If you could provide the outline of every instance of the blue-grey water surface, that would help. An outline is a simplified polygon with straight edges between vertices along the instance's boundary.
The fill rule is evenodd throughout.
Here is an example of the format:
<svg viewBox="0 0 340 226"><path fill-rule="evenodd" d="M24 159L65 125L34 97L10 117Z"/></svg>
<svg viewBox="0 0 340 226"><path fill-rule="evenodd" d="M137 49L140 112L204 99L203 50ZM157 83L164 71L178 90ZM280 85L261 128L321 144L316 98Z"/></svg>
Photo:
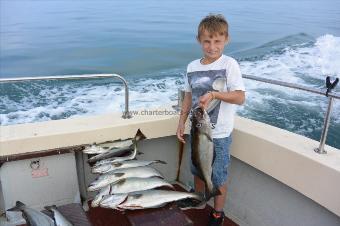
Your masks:
<svg viewBox="0 0 340 226"><path fill-rule="evenodd" d="M186 66L191 60L201 57L200 48L195 39L198 22L209 13L223 13L230 24L231 42L225 50L225 54L235 57L239 61L242 73L290 82L320 89L324 88L325 76L340 77L340 1L336 0L319 1L315 0L289 1L270 0L194 1L143 1L139 0L121 1L68 1L0 0L0 77L44 76L82 74L119 73L128 80L131 91L131 109L146 109L165 104L171 104L176 100L177 90L183 83L182 79ZM83 115L102 114L113 111L120 111L124 108L123 91L120 84L109 79L96 80L72 81L52 81L0 84L0 115L1 125L7 125L59 119ZM328 98L250 81L246 81L247 93L247 103L237 111L240 115L295 132L319 140ZM340 100L334 104L327 143L340 149Z"/></svg>

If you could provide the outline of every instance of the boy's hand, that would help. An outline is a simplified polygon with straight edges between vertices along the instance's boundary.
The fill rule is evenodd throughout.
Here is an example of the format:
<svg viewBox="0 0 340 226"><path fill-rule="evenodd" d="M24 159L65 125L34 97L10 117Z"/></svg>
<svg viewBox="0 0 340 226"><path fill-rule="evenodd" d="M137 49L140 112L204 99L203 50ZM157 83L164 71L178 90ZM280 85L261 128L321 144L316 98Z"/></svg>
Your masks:
<svg viewBox="0 0 340 226"><path fill-rule="evenodd" d="M181 123L179 123L176 134L179 141L183 143L185 143L184 136L183 138L184 134L185 125Z"/></svg>
<svg viewBox="0 0 340 226"><path fill-rule="evenodd" d="M199 106L205 108L203 109L207 109L208 105L211 101L213 98L212 94L211 93L207 93L205 94L199 98Z"/></svg>

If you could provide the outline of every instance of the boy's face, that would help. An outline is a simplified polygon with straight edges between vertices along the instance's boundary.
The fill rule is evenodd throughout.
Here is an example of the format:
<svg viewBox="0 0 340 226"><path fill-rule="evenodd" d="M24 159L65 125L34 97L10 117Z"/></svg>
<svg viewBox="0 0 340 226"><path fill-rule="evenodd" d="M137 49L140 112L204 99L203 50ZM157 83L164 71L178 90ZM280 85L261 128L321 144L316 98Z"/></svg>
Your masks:
<svg viewBox="0 0 340 226"><path fill-rule="evenodd" d="M225 35L222 35L218 33L214 34L212 34L206 31L204 31L198 38L198 40L201 45L204 55L205 59L212 62L218 59L223 53L224 48L226 43L227 43L228 39Z"/></svg>

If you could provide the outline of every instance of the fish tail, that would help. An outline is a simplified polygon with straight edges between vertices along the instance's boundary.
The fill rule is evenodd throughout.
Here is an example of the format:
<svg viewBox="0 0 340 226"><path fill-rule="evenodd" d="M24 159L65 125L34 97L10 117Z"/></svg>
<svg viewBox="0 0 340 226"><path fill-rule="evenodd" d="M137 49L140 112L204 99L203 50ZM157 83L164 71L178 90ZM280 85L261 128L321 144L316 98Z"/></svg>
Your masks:
<svg viewBox="0 0 340 226"><path fill-rule="evenodd" d="M205 196L206 201L210 200L210 198L220 195L221 195L221 193L219 189L217 187L213 186L211 191L208 189L206 189Z"/></svg>
<svg viewBox="0 0 340 226"><path fill-rule="evenodd" d="M155 163L166 164L167 164L167 162L160 160L155 160Z"/></svg>
<svg viewBox="0 0 340 226"><path fill-rule="evenodd" d="M44 208L47 210L52 211L52 209L57 209L57 206L56 205L52 205L50 206L45 206Z"/></svg>
<svg viewBox="0 0 340 226"><path fill-rule="evenodd" d="M139 141L147 138L146 137L146 136L142 133L140 129L139 128L136 134L134 139L135 141Z"/></svg>
<svg viewBox="0 0 340 226"><path fill-rule="evenodd" d="M14 207L7 210L8 211L21 211L25 206L25 204L19 201L17 201L15 206Z"/></svg>

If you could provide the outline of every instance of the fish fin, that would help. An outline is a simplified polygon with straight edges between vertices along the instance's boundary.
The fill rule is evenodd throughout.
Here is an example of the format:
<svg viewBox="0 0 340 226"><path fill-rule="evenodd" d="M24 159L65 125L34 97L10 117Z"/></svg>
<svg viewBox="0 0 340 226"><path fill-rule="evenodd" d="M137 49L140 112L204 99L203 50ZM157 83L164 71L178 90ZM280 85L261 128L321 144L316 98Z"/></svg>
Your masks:
<svg viewBox="0 0 340 226"><path fill-rule="evenodd" d="M165 187L169 187L170 188L174 191L176 190L174 186L171 184L167 185L165 185Z"/></svg>
<svg viewBox="0 0 340 226"><path fill-rule="evenodd" d="M50 206L44 206L45 209L51 211L53 210L51 209L57 209L57 206L56 205L52 205Z"/></svg>
<svg viewBox="0 0 340 226"><path fill-rule="evenodd" d="M136 199L139 199L140 198L144 195L142 194L134 194L130 196L134 198Z"/></svg>
<svg viewBox="0 0 340 226"><path fill-rule="evenodd" d="M19 201L16 201L16 206L20 208L22 208L26 206L23 202Z"/></svg>
<svg viewBox="0 0 340 226"><path fill-rule="evenodd" d="M206 199L204 200L209 201L211 197L214 197L218 195L221 195L221 193L219 189L214 186L212 191L210 193L206 187L205 198Z"/></svg>
<svg viewBox="0 0 340 226"><path fill-rule="evenodd" d="M121 177L126 173L113 173L113 175L115 175L117 177Z"/></svg>
<svg viewBox="0 0 340 226"><path fill-rule="evenodd" d="M122 178L124 179L121 179L114 183L115 184L121 185L125 183L126 182L126 178ZM111 189L110 190L111 192Z"/></svg>
<svg viewBox="0 0 340 226"><path fill-rule="evenodd" d="M135 141L139 141L147 138L146 137L143 133L142 133L140 129L138 129L136 134L134 138Z"/></svg>
<svg viewBox="0 0 340 226"><path fill-rule="evenodd" d="M53 205L49 206L45 206L44 208L48 211L50 212L46 213L45 214L49 217L51 217L54 221L55 217L55 211L54 213L53 209L57 209L56 205Z"/></svg>
<svg viewBox="0 0 340 226"><path fill-rule="evenodd" d="M154 178L165 179L161 176L153 176L151 177L149 178Z"/></svg>
<svg viewBox="0 0 340 226"><path fill-rule="evenodd" d="M16 201L16 205L12 208L11 208L6 211L21 211L26 205L23 203L19 201Z"/></svg>
<svg viewBox="0 0 340 226"><path fill-rule="evenodd" d="M93 163L97 161L92 158L94 157L92 157L86 161L89 163Z"/></svg>
<svg viewBox="0 0 340 226"><path fill-rule="evenodd" d="M155 163L166 164L167 164L167 162L160 160L155 160Z"/></svg>
<svg viewBox="0 0 340 226"><path fill-rule="evenodd" d="M213 110L214 110L217 105L222 101L218 100L214 99L216 100L211 101L208 105L207 109L206 110L207 113L209 113Z"/></svg>
<svg viewBox="0 0 340 226"><path fill-rule="evenodd" d="M137 154L138 155L143 155L144 153L139 151Z"/></svg>
<svg viewBox="0 0 340 226"><path fill-rule="evenodd" d="M123 163L118 162L114 163L111 164L115 167L119 167L124 164L121 164Z"/></svg>
<svg viewBox="0 0 340 226"><path fill-rule="evenodd" d="M207 137L210 142L213 142L213 139L210 134L206 133L201 133L203 134Z"/></svg>

